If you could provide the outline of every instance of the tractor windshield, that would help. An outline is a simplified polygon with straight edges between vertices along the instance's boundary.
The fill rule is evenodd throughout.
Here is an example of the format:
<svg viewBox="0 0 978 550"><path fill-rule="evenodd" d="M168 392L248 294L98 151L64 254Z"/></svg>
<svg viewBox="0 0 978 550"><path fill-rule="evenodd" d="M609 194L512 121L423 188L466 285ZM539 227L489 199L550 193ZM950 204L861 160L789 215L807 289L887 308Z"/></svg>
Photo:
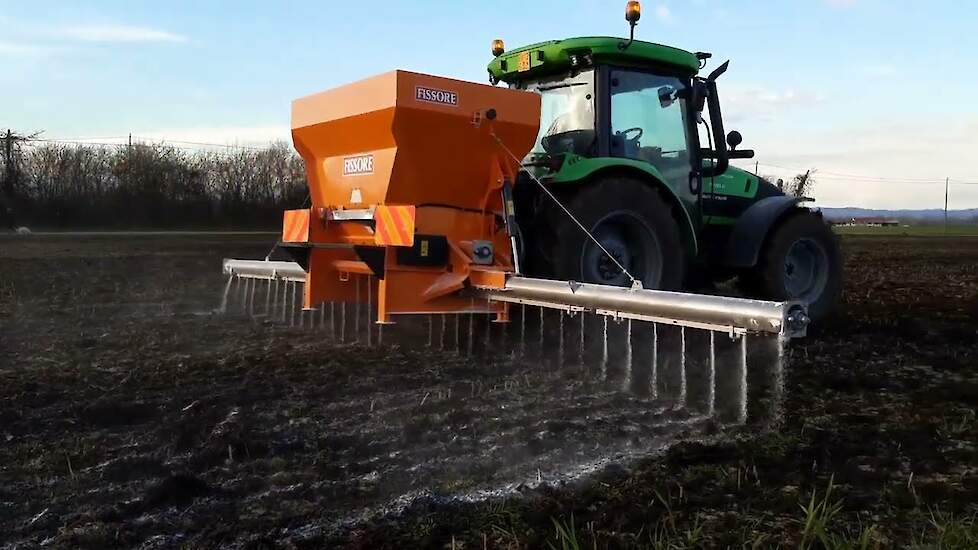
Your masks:
<svg viewBox="0 0 978 550"><path fill-rule="evenodd" d="M575 75L528 83L525 89L541 93L541 117L540 132L530 155L541 154L553 155L564 153L572 153L586 156L592 152L596 142L594 98L594 72L589 70Z"/></svg>
<svg viewBox="0 0 978 550"><path fill-rule="evenodd" d="M691 166L690 141L688 136L689 118L687 103L682 98L686 96L687 83L676 77L638 70L621 68L611 71L611 155L647 162L656 167L669 184L680 190L687 188Z"/></svg>

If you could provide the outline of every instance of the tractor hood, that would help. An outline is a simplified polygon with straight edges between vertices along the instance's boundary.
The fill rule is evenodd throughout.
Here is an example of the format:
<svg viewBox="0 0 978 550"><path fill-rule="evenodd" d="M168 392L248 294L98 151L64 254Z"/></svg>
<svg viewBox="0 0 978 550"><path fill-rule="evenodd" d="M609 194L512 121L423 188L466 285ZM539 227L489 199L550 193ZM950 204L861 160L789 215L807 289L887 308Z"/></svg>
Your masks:
<svg viewBox="0 0 978 550"><path fill-rule="evenodd" d="M560 74L574 67L597 63L612 63L666 67L686 76L693 76L698 72L700 64L695 54L673 47L635 40L625 51L619 47L626 39L611 37L579 37L538 43L506 52L496 57L488 66L488 71L493 82L503 81L508 83L555 74Z"/></svg>

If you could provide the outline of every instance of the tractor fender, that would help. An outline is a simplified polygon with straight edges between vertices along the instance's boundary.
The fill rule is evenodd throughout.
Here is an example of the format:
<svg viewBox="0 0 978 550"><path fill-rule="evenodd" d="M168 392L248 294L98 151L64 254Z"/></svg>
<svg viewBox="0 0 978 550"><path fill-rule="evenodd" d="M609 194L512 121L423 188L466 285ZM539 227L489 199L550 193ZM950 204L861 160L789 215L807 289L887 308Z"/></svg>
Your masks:
<svg viewBox="0 0 978 550"><path fill-rule="evenodd" d="M739 218L735 224L728 241L725 260L727 266L735 268L750 268L757 264L763 244L766 240L771 229L802 202L800 198L780 195L769 197L760 200L748 208Z"/></svg>
<svg viewBox="0 0 978 550"><path fill-rule="evenodd" d="M630 159L611 157L588 158L572 156L566 161L564 166L551 181L556 188L585 184L598 178L611 175L629 176L644 182L653 187L662 191L663 198L675 210L682 213L677 220L683 241L691 258L695 257L698 252L697 236L689 211L675 190L667 185L660 171L654 166L646 162Z"/></svg>

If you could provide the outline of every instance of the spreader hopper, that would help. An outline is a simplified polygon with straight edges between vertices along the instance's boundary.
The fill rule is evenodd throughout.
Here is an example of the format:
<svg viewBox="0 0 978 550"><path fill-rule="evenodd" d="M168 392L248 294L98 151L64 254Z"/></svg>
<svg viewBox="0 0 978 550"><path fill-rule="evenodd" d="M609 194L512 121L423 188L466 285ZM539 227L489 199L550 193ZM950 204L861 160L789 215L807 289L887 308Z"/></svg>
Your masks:
<svg viewBox="0 0 978 550"><path fill-rule="evenodd" d="M306 163L312 207L285 212L281 242L305 272L303 307L312 308L326 302L362 302L375 304L379 322L389 322L394 314L475 311L505 314L506 305L459 294L468 286L502 287L514 263L504 220L504 197L516 176L518 164L501 151L497 139L518 152L529 150L538 130L539 97L533 94L403 71L395 71L294 101L292 115L294 144Z"/></svg>

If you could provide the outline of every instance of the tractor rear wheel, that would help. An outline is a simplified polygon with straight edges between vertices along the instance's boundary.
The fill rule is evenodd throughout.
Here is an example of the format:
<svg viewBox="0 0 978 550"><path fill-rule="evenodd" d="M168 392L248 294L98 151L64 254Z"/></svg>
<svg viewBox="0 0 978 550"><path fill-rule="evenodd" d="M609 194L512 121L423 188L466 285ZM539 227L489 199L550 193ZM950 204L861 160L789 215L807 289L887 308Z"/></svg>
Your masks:
<svg viewBox="0 0 978 550"><path fill-rule="evenodd" d="M807 211L800 211L778 226L768 238L761 252L758 265L749 278L753 279L749 286L755 288L762 298L780 301L797 300L807 304L809 316L815 321L823 319L830 313L840 296L842 285L842 272L841 257L837 238L830 228L819 216Z"/></svg>
<svg viewBox="0 0 978 550"><path fill-rule="evenodd" d="M646 288L675 290L681 287L686 268L686 256L674 212L658 192L641 182L630 178L609 177L559 196L562 203L605 249L596 245L566 213L556 206L548 212L548 223L552 233L547 246L552 275L557 278L582 282L629 287L631 282L621 265Z"/></svg>

